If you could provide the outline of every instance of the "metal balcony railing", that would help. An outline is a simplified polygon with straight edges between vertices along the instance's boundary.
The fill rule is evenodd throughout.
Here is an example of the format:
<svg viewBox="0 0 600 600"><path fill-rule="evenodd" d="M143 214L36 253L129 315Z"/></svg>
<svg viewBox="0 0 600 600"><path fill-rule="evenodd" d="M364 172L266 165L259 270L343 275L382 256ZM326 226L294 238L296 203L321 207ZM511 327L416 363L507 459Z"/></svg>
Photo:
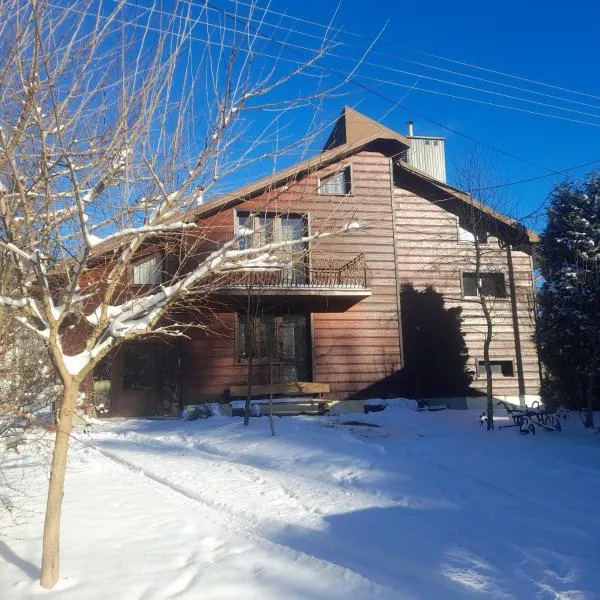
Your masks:
<svg viewBox="0 0 600 600"><path fill-rule="evenodd" d="M362 253L352 258L323 257L311 255L310 261L293 263L288 266L265 270L255 270L251 269L231 272L220 277L219 284L224 287L267 288L322 288L355 289L365 290L369 288L370 276L364 254Z"/></svg>

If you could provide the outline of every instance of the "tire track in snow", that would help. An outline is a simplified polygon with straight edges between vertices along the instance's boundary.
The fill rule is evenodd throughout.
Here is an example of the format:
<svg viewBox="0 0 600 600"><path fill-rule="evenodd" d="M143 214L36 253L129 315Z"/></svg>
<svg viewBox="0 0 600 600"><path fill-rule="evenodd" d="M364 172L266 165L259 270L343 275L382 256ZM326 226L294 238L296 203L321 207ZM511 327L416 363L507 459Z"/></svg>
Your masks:
<svg viewBox="0 0 600 600"><path fill-rule="evenodd" d="M272 486L280 490L283 497L289 500L294 509L301 509L305 515L296 519L299 523L306 524L306 519L311 519L315 525L322 522L323 517L334 512L344 512L363 508L393 506L395 502L378 494L354 488L352 492L340 489L336 482L332 483L322 478L313 478L280 470L267 465L257 466L235 457L209 451L189 443L185 436L178 436L185 445L181 448L188 454L194 454L207 463L209 468L224 466L241 480L259 485ZM127 439L159 450L173 445L166 442L150 438L142 434L136 433ZM304 503L297 493L292 492L291 488L310 491ZM258 526L260 522L252 512L243 511L245 518L252 518ZM235 511L242 512L226 502L220 502L219 505ZM98 443L110 443L110 438L105 440L99 439ZM314 508L315 498L319 499L318 508ZM118 440L120 436L110 433ZM258 493L260 497L268 495ZM247 487L243 492L248 493ZM195 470L199 470L196 465Z"/></svg>
<svg viewBox="0 0 600 600"><path fill-rule="evenodd" d="M99 448L91 443L82 442L83 446L102 456L108 462L116 465L127 472L142 476L150 483L156 485L163 493L174 494L194 503L202 505L213 513L214 520L225 529L236 535L243 535L253 542L268 549L277 551L294 560L298 560L308 566L324 567L338 577L347 581L354 578L359 584L371 587L373 594L367 597L379 597L392 600L398 598L398 591L379 583L344 565L329 560L323 559L294 548L286 544L268 539L250 528L244 520L245 515L238 512L223 504L215 502L195 492L192 492L160 475L104 449ZM227 513L228 518L224 518L223 511ZM410 596L403 596L406 600L410 600ZM406 568L412 568L411 564Z"/></svg>

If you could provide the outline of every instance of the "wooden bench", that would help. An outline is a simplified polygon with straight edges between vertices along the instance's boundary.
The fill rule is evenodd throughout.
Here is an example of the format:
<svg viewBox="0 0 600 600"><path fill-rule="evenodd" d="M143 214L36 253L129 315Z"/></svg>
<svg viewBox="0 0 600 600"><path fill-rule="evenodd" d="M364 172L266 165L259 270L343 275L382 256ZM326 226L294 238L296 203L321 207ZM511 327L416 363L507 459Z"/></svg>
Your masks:
<svg viewBox="0 0 600 600"><path fill-rule="evenodd" d="M264 406L269 404L269 396L273 396L272 402L275 414L324 414L328 408L328 402L322 398L322 394L331 392L329 384L324 383L296 381L269 385L260 384L252 385L251 392L252 404L256 406ZM240 386L230 386L229 391L230 398L246 398L248 390L246 385ZM238 401L232 404L232 416L241 416L243 409ZM282 410L282 407L287 407L292 410ZM302 396L313 396L307 398Z"/></svg>

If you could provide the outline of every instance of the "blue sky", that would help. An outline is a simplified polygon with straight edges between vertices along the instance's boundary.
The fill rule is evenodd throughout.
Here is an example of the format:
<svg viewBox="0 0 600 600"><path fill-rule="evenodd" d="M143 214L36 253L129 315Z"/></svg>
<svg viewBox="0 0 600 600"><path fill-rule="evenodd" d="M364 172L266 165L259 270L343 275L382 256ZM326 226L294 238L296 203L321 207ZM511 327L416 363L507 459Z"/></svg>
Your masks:
<svg viewBox="0 0 600 600"><path fill-rule="evenodd" d="M594 1L485 2L477 1L402 3L377 0L342 0L333 26L344 30L337 33L338 46L327 62L329 70L347 73L389 19L387 27L353 78L372 92L348 82L342 97L329 99L322 105L325 118L332 118L346 103L401 132L405 132L407 119L414 119L416 134L446 136L450 183L455 175L455 167L462 164L476 147L484 152L486 162L493 163L494 182L500 184L542 175L594 160L600 168L600 93L598 33L600 10ZM290 43L311 45L322 28L307 21L327 23L339 5L331 0L305 0L301 2L271 1L268 21L278 24L269 30L274 39L285 39ZM519 217L537 211L555 182L569 176L580 177L595 167L592 166L503 189L510 212ZM549 114L554 118L470 102L403 86L413 86ZM427 54L448 58L556 86L550 87L454 63ZM432 77L517 97L509 98L426 79ZM486 144L526 159L521 161L489 149ZM443 124L483 143L477 144L439 125ZM232 0L214 0L214 5L231 10ZM308 112L305 123L300 115L296 123L299 132L308 124ZM544 218L531 219L528 224L541 228ZM558 120L557 116L586 123ZM287 47L290 57L299 53ZM556 105L551 108L534 102ZM392 107L401 99L403 105Z"/></svg>

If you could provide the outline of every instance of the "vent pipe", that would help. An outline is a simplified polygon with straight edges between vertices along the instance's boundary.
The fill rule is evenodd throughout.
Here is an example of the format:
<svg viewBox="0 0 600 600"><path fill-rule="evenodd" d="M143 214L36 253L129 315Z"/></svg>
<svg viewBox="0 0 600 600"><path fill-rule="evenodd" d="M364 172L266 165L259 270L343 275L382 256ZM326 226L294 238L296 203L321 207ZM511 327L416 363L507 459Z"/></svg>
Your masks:
<svg viewBox="0 0 600 600"><path fill-rule="evenodd" d="M407 121L408 133L408 137L413 137L414 133L413 125L414 125L413 121L412 120L408 120L410 121Z"/></svg>

